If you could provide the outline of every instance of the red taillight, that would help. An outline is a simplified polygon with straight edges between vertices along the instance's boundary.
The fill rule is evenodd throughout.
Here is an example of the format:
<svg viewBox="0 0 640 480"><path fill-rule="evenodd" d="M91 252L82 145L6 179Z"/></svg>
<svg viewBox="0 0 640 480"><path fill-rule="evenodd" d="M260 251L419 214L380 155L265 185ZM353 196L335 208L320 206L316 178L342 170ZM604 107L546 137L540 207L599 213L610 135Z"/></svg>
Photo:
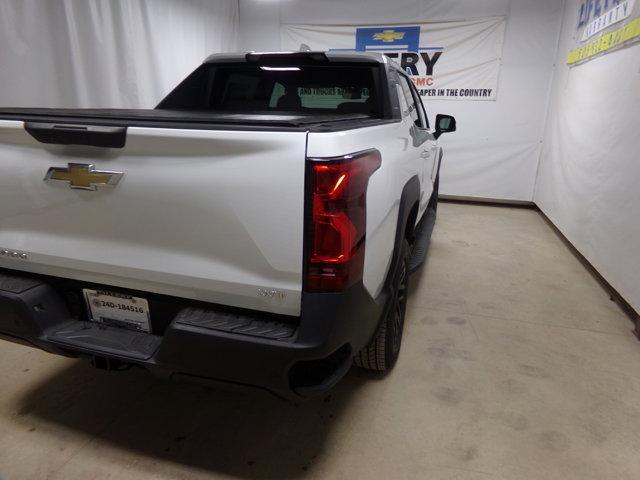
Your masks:
<svg viewBox="0 0 640 480"><path fill-rule="evenodd" d="M335 291L347 288L362 278L366 229L366 194L370 176L381 166L381 156L377 150L370 150L337 158L309 159L309 173L311 177L309 225L307 231L309 235L307 262L306 289L310 291Z"/></svg>

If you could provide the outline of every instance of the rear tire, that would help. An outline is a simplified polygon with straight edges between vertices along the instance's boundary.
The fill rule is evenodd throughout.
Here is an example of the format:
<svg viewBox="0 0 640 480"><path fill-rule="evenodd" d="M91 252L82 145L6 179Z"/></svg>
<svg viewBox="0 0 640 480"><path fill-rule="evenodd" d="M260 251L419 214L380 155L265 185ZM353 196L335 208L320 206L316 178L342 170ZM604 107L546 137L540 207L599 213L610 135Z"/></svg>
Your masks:
<svg viewBox="0 0 640 480"><path fill-rule="evenodd" d="M400 253L401 263L395 275L393 282L393 289L387 311L370 343L357 354L354 359L355 365L365 369L383 372L391 369L395 364L399 355L404 327L408 288L410 248L408 242L403 240L402 249Z"/></svg>

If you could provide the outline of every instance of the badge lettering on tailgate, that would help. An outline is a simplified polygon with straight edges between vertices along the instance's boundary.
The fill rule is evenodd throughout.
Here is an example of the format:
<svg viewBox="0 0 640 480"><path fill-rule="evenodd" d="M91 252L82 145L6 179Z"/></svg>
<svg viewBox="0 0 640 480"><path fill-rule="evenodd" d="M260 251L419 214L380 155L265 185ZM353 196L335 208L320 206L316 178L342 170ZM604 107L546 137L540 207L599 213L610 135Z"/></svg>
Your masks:
<svg viewBox="0 0 640 480"><path fill-rule="evenodd" d="M28 254L24 252L7 249L0 247L0 257L17 259L20 260L26 260L30 259Z"/></svg>
<svg viewBox="0 0 640 480"><path fill-rule="evenodd" d="M283 302L286 298L286 292L270 289L258 288L258 296L271 300L275 300L279 302Z"/></svg>

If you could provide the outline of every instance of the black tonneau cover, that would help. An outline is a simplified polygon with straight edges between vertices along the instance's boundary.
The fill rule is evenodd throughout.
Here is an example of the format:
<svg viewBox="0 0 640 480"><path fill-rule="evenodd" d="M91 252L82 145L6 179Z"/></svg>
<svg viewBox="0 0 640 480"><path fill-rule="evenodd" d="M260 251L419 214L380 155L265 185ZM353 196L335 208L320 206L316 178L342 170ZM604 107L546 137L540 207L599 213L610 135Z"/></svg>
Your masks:
<svg viewBox="0 0 640 480"><path fill-rule="evenodd" d="M210 111L184 111L149 109L60 109L38 108L0 108L0 120L12 120L43 123L73 125L89 125L123 127L144 127L198 129L267 130L304 130L327 131L360 128L390 122L361 114L276 114L272 112L240 113L230 113Z"/></svg>

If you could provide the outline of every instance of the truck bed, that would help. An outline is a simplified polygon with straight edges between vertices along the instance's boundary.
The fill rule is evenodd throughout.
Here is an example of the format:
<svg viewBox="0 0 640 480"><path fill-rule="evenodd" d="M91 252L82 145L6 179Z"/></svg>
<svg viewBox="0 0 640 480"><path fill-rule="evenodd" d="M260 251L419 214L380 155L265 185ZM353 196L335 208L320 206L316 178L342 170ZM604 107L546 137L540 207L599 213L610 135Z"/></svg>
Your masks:
<svg viewBox="0 0 640 480"><path fill-rule="evenodd" d="M171 128L213 130L263 130L332 131L366 127L388 122L389 121L360 114L331 114L312 112L300 114L286 114L270 112L240 113L213 111L190 111L154 109L69 109L47 108L0 108L0 120L13 120L31 122L131 127Z"/></svg>

